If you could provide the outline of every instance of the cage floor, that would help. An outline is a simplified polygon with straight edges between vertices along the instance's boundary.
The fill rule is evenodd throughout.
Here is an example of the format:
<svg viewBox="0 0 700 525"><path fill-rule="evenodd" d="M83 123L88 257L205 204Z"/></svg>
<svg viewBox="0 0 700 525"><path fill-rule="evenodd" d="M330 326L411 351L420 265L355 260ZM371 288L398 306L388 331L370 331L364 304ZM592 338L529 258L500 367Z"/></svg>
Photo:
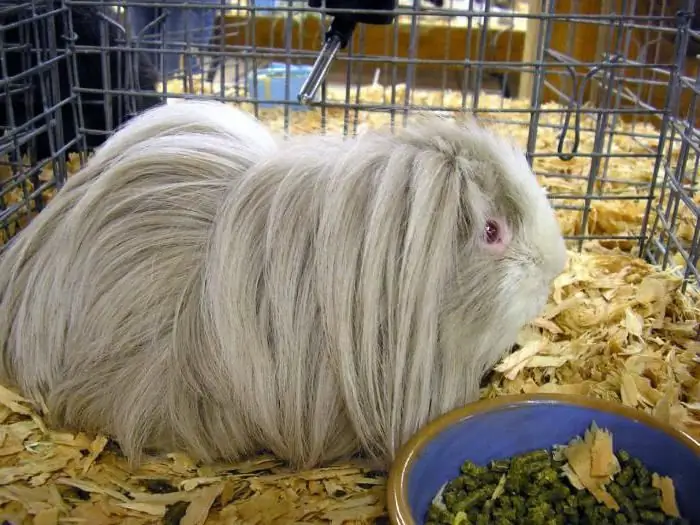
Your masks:
<svg viewBox="0 0 700 525"><path fill-rule="evenodd" d="M351 463L296 474L270 456L256 457L234 465L196 465L181 453L149 458L136 470L131 471L116 447L104 437L68 434L47 429L38 414L15 393L0 387L0 519L15 524L124 524L315 523L373 523L385 519L385 475ZM697 332L700 321L700 298L696 292L681 293L681 281L670 271L662 272L624 252L635 246L633 239L586 243L583 253L571 252L567 270L557 279L548 305L539 319L521 332L519 350L503 359L482 389L483 398L512 393L557 392L582 394L616 401L642 409L700 439L700 343ZM587 226L589 233L632 235L639 227L641 201L596 201ZM567 163L555 158L539 158L535 164L540 178L550 193L577 193L585 183L590 158L581 157ZM600 186L607 193L642 192L651 175L652 158L615 158ZM260 115L275 130L288 126L297 133L319 130L324 122L331 132L340 132L347 124L341 111L290 113L286 121L279 110L265 110ZM509 116L491 111L482 118L521 141L527 129L525 114ZM624 134L633 128L624 125L612 141L615 151L642 152L655 142L652 129L648 140L640 137L644 128L635 128L635 140ZM570 200L571 208L557 211L564 231L575 234L581 223L580 203ZM544 152L557 148L552 120L543 119L537 151ZM388 122L387 112L358 114L357 131ZM590 151L590 135L582 134L582 151ZM439 101L425 99L425 105L438 105ZM688 228L694 227L693 217L687 216ZM679 229L678 238L693 234ZM526 106L513 101L510 108ZM374 95L365 91L365 101Z"/></svg>

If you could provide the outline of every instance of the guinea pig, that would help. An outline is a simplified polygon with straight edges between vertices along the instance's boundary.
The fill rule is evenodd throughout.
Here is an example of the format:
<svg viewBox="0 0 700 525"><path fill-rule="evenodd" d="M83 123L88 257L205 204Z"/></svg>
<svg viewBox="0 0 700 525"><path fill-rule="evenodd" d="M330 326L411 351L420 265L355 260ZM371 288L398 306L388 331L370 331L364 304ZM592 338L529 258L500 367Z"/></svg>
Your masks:
<svg viewBox="0 0 700 525"><path fill-rule="evenodd" d="M418 117L404 129L370 131L358 136L274 136L249 115L219 103L190 101L145 111L108 140L5 251L0 262L0 379L48 409L48 422L57 427L102 433L115 439L133 463L146 451L182 451L201 461L234 460L265 449L299 468L308 468L359 454L385 467L401 445L422 426L443 413L478 398L480 378L514 345L519 329L538 315L548 299L551 282L564 268L567 250L552 208L520 150L473 122L461 123L433 116Z"/></svg>
<svg viewBox="0 0 700 525"><path fill-rule="evenodd" d="M34 12L31 4L17 0L11 0L0 15L0 24L10 27L3 29L3 44L5 51L0 58L0 68L7 68L7 78L15 77L16 88L8 92L10 111L4 99L0 100L0 127L21 140L19 152L22 156L29 151L30 143L23 139L35 134L35 160L40 161L52 157L49 133L54 136L54 154L66 144L68 152L83 152L80 129L84 126L87 150L92 151L107 139L109 132L130 119L133 115L164 102L155 90L160 77L146 53L132 53L132 60L127 60L128 53L124 53L124 36L114 15L102 12L95 6L80 5L68 7L70 13L60 11L64 5L56 0L44 4ZM139 89L140 95L113 95L111 102L111 123L107 121L104 90ZM62 142L55 130L37 129L49 124L43 116L46 111L51 120L56 113L60 113ZM76 50L74 58L68 54L70 31L68 21L69 13L72 18L72 34L76 46L93 46L94 50ZM70 100L74 95L76 73L80 88L98 92L81 92L79 109ZM48 113L47 109L58 103L64 103L58 110ZM49 25L56 41L49 41ZM108 71L103 66L103 56L107 57ZM99 47L110 46L109 50L100 53ZM53 59L50 54L55 45L56 54ZM69 64L75 59L76 70ZM47 66L50 60L54 61L54 66ZM57 12L47 16L52 9Z"/></svg>

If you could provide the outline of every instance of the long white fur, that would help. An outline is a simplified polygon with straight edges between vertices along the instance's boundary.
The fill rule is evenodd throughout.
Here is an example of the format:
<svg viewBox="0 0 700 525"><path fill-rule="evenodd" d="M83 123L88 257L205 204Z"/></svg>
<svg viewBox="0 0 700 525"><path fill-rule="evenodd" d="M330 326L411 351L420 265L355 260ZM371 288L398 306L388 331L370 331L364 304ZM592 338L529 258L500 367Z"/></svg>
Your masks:
<svg viewBox="0 0 700 525"><path fill-rule="evenodd" d="M145 448L183 450L204 461L238 458L265 448L299 467L310 467L361 452L385 463L419 427L440 414L477 398L480 378L514 343L519 328L539 314L552 280L563 268L566 250L552 210L520 151L472 123L461 126L440 118L425 118L398 133L372 132L352 139L312 136L279 140L249 116L219 103L189 102L159 107L142 114L111 138L7 249L0 260L0 379L46 405L54 425L108 433L134 461ZM480 232L490 217L506 218L514 238L503 255L486 250Z"/></svg>

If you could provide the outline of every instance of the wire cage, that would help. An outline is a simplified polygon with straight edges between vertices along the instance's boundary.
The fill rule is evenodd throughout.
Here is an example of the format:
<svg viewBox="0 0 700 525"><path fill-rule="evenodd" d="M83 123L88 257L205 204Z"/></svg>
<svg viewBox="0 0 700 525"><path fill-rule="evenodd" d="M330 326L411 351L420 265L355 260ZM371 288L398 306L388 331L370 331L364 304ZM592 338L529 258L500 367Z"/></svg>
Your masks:
<svg viewBox="0 0 700 525"><path fill-rule="evenodd" d="M646 411L700 441L700 338L697 279L700 273L700 189L699 184L700 0L400 0L391 12L375 9L394 0L0 0L0 250L7 246L106 139L132 116L156 104L177 104L188 99L213 99L244 108L278 132L360 134L379 126L399 128L423 111L460 119L466 113L520 144L549 196L570 248L581 251L556 282L544 315L527 328L526 338L483 379L480 397L555 392L613 400ZM0 522L28 522L54 523L81 520L88 523L205 523L244 523L265 521L271 523L385 523L387 501L384 474L350 464L294 475L282 461L264 454L238 464L199 465L179 452L151 457L135 472L109 437L44 431L42 417L0 385L0 452L7 498L0 498ZM338 20L356 16L380 22L334 27ZM662 267L663 271L639 261L638 256ZM336 8L353 2L364 9Z"/></svg>
<svg viewBox="0 0 700 525"><path fill-rule="evenodd" d="M318 131L353 134L378 125L401 126L420 110L453 115L472 113L485 123L515 138L523 147L550 196L571 245L580 249L589 241L629 251L663 265L680 267L687 279L697 279L700 255L700 195L697 178L698 122L698 11L692 0L541 0L451 0L440 6L419 0L400 0L390 24L360 24L329 65L311 102L302 105L298 100L338 10L292 0L200 0L188 2L144 0L67 0L48 2L54 10L44 13L38 0L2 8L32 10L18 25L25 55L46 63L40 72L11 73L3 67L0 94L5 117L2 152L9 152L28 136L27 126L10 117L16 103L11 90L43 90L42 121L53 138L49 158L30 158L29 167L16 167L2 182L2 226L8 238L14 231L8 226L29 209L29 199L44 187L40 185L11 205L6 197L25 180L42 176L59 186L84 158L67 154L60 125L52 123L56 105L57 61L68 61L72 89L64 102L72 107L79 124L76 153L90 153L91 145L81 141L89 133L107 135L131 114L154 103L174 103L187 98L210 98L245 107L274 128L291 133ZM85 83L81 70L92 67L89 57L124 74L103 73L98 82ZM83 39L75 28L89 9L100 38ZM51 31L50 17L68 17L71 31ZM101 130L89 116L94 110L105 114ZM149 68L157 72L159 83L144 82ZM5 41L13 26L3 26L0 36Z"/></svg>
<svg viewBox="0 0 700 525"><path fill-rule="evenodd" d="M69 92L63 96L59 89L61 71L67 71L68 54L66 49L56 45L60 38L56 29L67 26L68 14L65 6L36 2L0 2L0 236L4 241L13 235L27 222L29 214L39 212L45 203L46 192L64 181L68 173L65 156L60 154L65 145L62 133L62 109L71 107L73 97Z"/></svg>

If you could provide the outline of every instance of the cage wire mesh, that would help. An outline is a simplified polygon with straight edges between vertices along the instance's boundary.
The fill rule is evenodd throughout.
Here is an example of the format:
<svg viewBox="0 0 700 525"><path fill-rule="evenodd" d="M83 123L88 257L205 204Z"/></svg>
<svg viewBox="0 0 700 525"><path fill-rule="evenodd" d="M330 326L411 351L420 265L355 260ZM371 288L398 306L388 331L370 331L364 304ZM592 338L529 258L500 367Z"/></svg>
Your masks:
<svg viewBox="0 0 700 525"><path fill-rule="evenodd" d="M66 7L42 2L2 2L0 4L0 238L5 242L29 221L31 215L40 211L45 203L46 193L65 180L67 175L66 158L61 153L64 143L62 132L62 110L70 109L73 96L69 92L63 96L59 89L60 75L67 71L68 52L57 45L59 28L66 27L68 16Z"/></svg>
<svg viewBox="0 0 700 525"><path fill-rule="evenodd" d="M482 122L516 139L526 149L535 171L548 191L570 244L579 249L591 241L633 252L659 264L678 266L689 280L697 279L700 255L698 169L698 10L692 0L541 0L452 0L439 7L422 1L400 1L390 25L359 24L347 46L333 60L312 103L302 106L297 99L337 9L309 7L304 1L200 0L193 2L142 0L65 0L42 3L34 1L3 3L3 17L13 10L26 9L19 22L2 26L2 158L17 159L20 145L44 128L52 138L48 159L30 155L26 164L3 162L1 225L7 238L15 233L16 225L41 206L38 197L48 184L62 184L67 170L77 168L78 159L66 154L68 141L83 144L75 152L89 153L88 134L109 135L125 117L161 100L168 104L191 98L215 99L244 107L276 129L292 133L319 131L353 134L378 125L402 126L420 110L448 114L474 113ZM70 104L80 125L75 137L62 137L56 104ZM75 21L89 9L100 41L83 39ZM66 62L72 89L64 101L55 86ZM38 65L32 69L8 70L10 51ZM80 69L92 68L89 56L102 65L99 81L86 83ZM14 115L24 100L35 100L32 117L21 121ZM158 72L160 83L148 84L148 68ZM88 118L95 110L105 115L101 120ZM7 48L11 31L18 43Z"/></svg>

